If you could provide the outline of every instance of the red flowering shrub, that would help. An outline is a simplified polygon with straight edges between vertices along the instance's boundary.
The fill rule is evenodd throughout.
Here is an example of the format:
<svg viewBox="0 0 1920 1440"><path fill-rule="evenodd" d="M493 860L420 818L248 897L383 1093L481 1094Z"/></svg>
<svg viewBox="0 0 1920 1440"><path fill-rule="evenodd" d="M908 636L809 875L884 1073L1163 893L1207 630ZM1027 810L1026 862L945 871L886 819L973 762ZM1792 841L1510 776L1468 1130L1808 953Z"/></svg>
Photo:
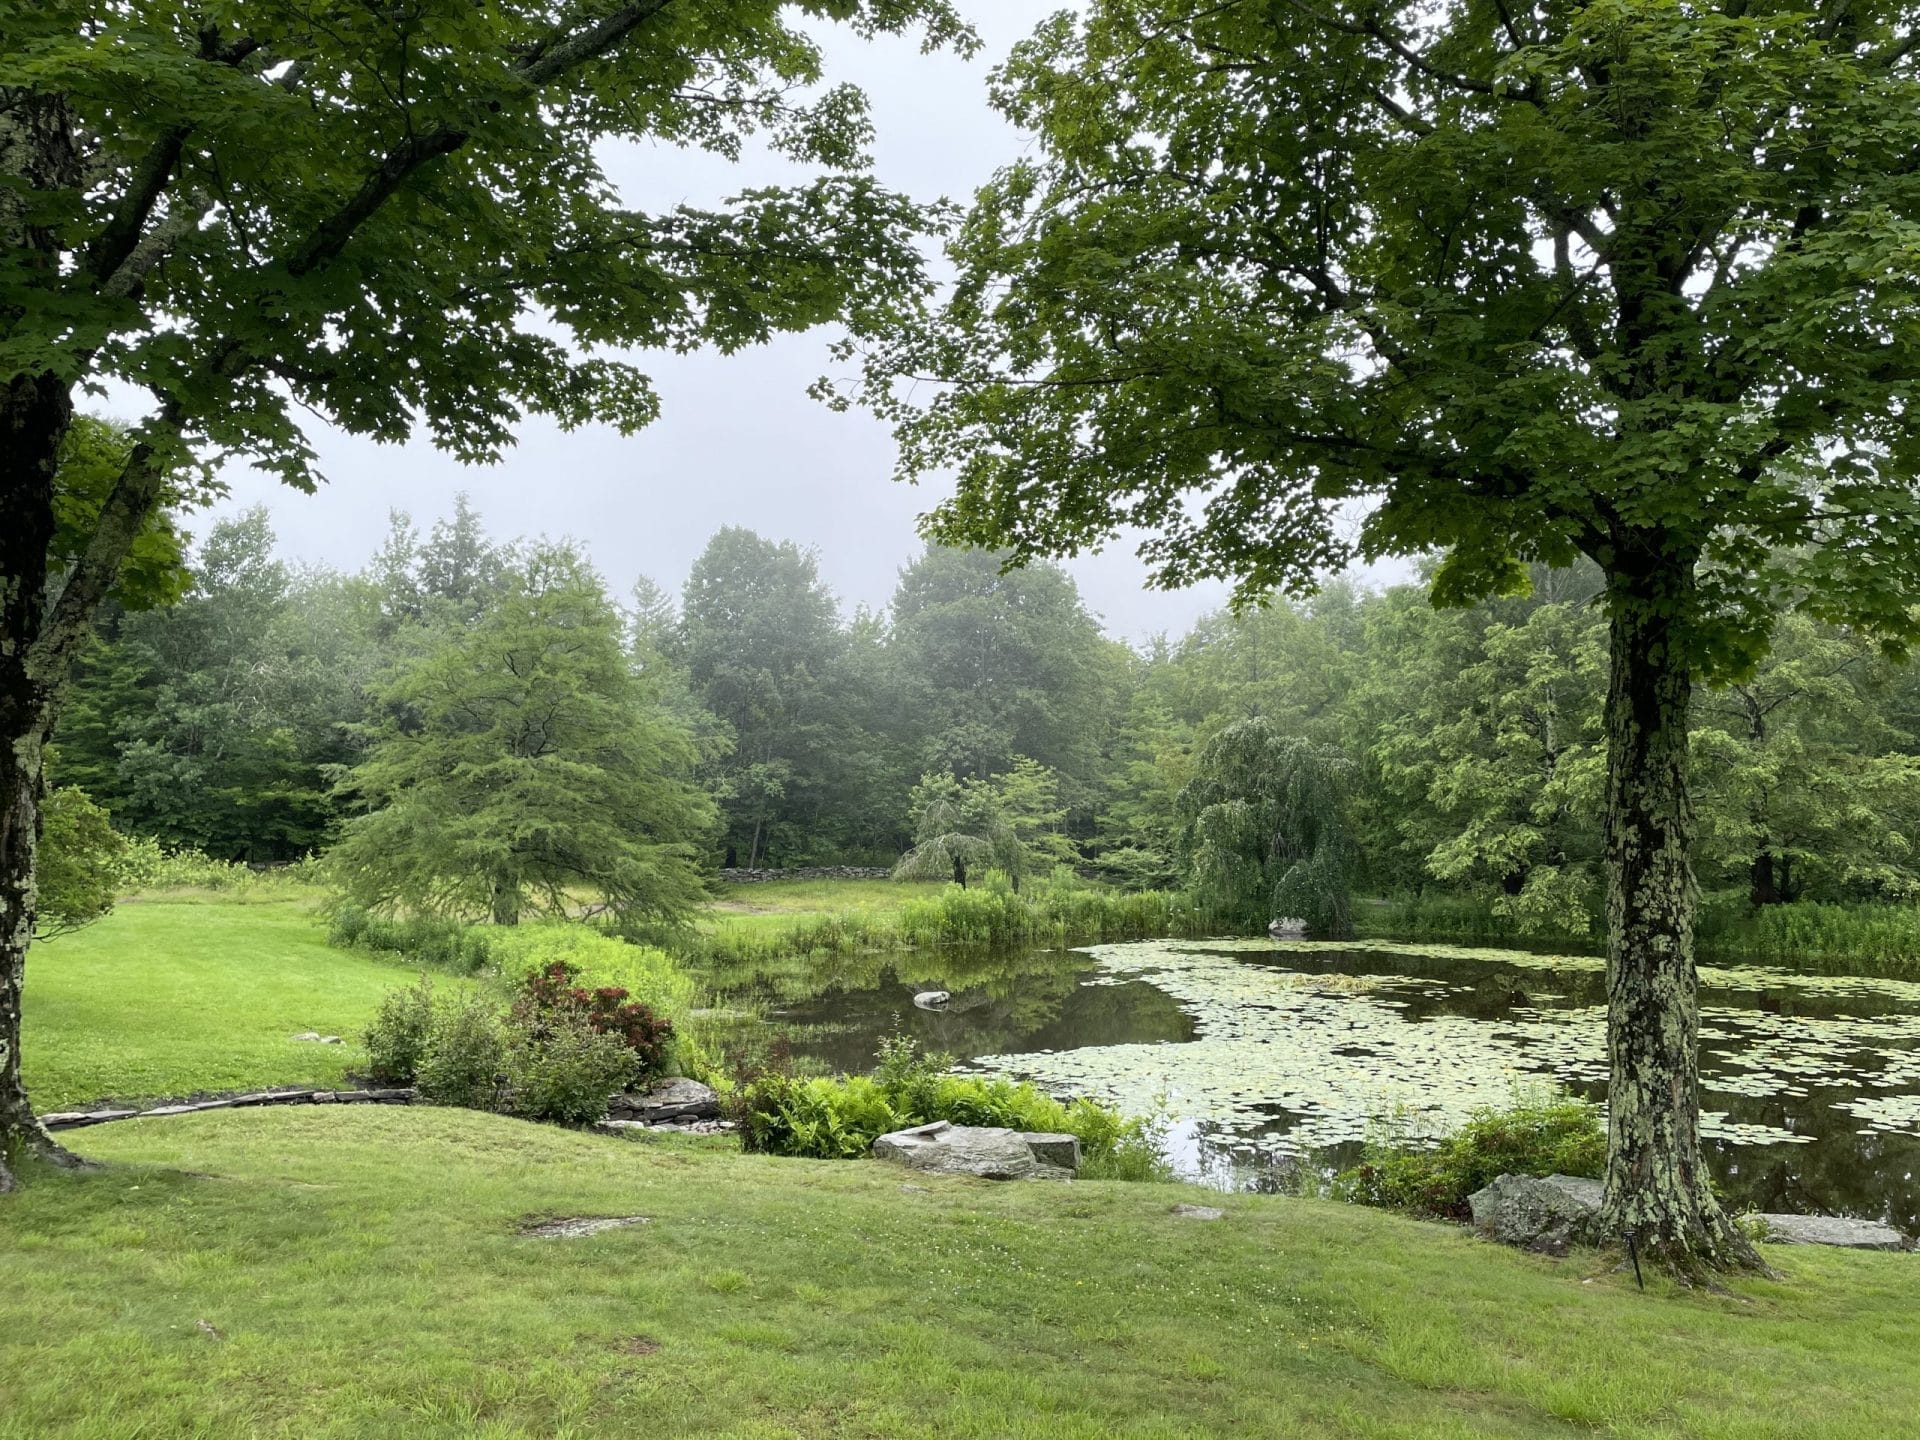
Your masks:
<svg viewBox="0 0 1920 1440"><path fill-rule="evenodd" d="M530 1030L544 1029L544 1017L563 1006L584 1014L593 1031L617 1035L633 1053L640 1078L658 1075L665 1069L667 1049L674 1035L671 1022L655 1014L645 1003L630 1000L628 990L614 985L590 989L576 984L577 971L565 961L554 961L527 977L518 1011L523 1011Z"/></svg>

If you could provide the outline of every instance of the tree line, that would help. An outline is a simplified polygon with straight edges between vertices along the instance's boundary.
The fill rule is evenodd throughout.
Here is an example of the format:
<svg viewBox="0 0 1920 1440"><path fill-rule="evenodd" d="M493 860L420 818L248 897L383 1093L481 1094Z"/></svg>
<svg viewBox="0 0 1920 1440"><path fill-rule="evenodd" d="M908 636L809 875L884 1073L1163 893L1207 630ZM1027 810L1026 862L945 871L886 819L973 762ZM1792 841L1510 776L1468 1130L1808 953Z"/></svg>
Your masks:
<svg viewBox="0 0 1920 1440"><path fill-rule="evenodd" d="M662 847L615 892L677 914L697 895L697 871L724 865L895 864L940 878L1064 865L1133 888L1183 884L1233 851L1224 801L1270 804L1253 842L1308 833L1280 793L1304 746L1323 757L1331 892L1463 895L1522 935L1589 935L1602 912L1606 624L1594 571L1535 568L1526 594L1448 610L1430 604L1427 581L1372 591L1339 581L1312 599L1208 616L1185 635L1132 648L1105 636L1066 572L1045 563L1003 572L999 555L931 546L905 567L886 610L843 613L809 550L731 526L714 535L676 596L644 577L619 598L571 545L496 541L464 498L424 532L399 515L374 560L354 574L281 561L264 510L216 523L192 554L187 591L170 605L112 611L84 659L55 751L54 782L83 789L126 830L230 860L287 861L353 839L348 856L410 853L392 827L415 823L392 805L446 767L436 842L466 877L498 873L483 853L542 813L605 821ZM1920 893L1920 680L1848 630L1794 616L1752 676L1699 694L1693 708L1699 870L1706 886L1768 904L1805 898L1909 900ZM545 746L639 748L576 775L528 764ZM490 724L441 725L455 753L403 759L391 741L483 707ZM626 811L603 791L609 774L629 777ZM470 912L509 916L487 896L460 895ZM578 710L575 735L554 734L560 703ZM372 895L389 898L407 877L389 870ZM491 646L532 668L488 667Z"/></svg>

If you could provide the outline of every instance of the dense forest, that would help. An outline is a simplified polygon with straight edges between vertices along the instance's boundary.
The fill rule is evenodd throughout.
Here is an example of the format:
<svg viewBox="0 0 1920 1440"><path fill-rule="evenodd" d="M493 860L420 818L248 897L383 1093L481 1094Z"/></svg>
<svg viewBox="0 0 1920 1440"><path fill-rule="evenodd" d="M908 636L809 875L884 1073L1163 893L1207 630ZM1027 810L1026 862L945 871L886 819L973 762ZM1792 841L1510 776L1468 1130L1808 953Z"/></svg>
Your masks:
<svg viewBox="0 0 1920 1440"><path fill-rule="evenodd" d="M714 535L676 596L648 578L618 596L571 545L499 541L465 501L424 531L400 514L373 561L353 575L283 562L264 510L215 523L191 554L189 588L174 604L109 614L84 662L57 742L55 784L83 789L127 831L223 858L269 863L368 842L365 813L420 784L383 740L431 733L434 706L508 716L521 734L543 703L539 677L506 693L487 681L489 656L536 657L553 689L603 706L591 726L643 751L648 787L623 798L561 795L553 805L647 832L656 864L632 886L671 895L671 854L706 866L891 865L913 849L937 809L993 802L1015 816L1026 864L1064 864L1126 887L1182 883L1200 842L1193 786L1198 755L1234 723L1258 718L1275 741L1313 746L1338 792L1360 893L1471 899L1523 935L1588 935L1601 911L1606 631L1595 573L1536 568L1528 595L1436 609L1422 583L1371 591L1338 580L1310 601L1218 614L1136 650L1105 636L1065 572L1043 562L1004 572L995 554L930 547L904 568L886 611L843 613L808 550L731 526ZM1696 695L1693 733L1702 887L1760 904L1806 899L1909 899L1920 892L1920 677L1844 631L1796 616L1752 678ZM454 798L442 805L496 829L512 819Z"/></svg>

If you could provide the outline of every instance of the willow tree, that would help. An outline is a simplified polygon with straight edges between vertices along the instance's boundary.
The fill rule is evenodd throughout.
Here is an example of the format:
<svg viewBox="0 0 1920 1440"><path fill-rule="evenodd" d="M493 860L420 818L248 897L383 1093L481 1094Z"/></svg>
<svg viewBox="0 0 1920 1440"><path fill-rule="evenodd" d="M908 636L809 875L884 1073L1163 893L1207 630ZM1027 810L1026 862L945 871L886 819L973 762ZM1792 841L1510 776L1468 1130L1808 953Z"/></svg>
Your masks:
<svg viewBox="0 0 1920 1440"><path fill-rule="evenodd" d="M69 668L93 612L171 490L190 500L219 458L244 458L304 490L320 481L299 421L303 412L384 442L422 433L467 462L496 458L528 412L571 426L598 419L629 432L653 418L657 399L627 349L713 345L728 350L838 318L857 336L885 329L920 283L926 212L865 174L870 125L856 90L820 86L819 46L796 22L843 21L865 34L921 28L931 43L971 43L944 0L313 0L0 0L0 822L0 1189L19 1151L70 1160L35 1121L20 1081L20 995L34 908L34 867L44 756ZM750 190L723 207L638 211L622 200L600 160L634 144L684 144L730 158L754 131L814 175L790 188ZM152 403L70 559L57 553L56 468L78 388L111 381L148 392Z"/></svg>
<svg viewBox="0 0 1920 1440"><path fill-rule="evenodd" d="M1268 719L1256 717L1227 726L1202 745L1194 764L1195 774L1178 796L1176 808L1183 823L1190 885L1196 899L1217 918L1247 928L1264 929L1272 920L1299 919L1317 936L1338 938L1351 934L1351 895L1355 850L1346 815L1344 780L1349 765L1338 753L1278 731Z"/></svg>
<svg viewBox="0 0 1920 1440"><path fill-rule="evenodd" d="M1163 584L1226 576L1246 595L1302 590L1350 556L1442 550L1434 598L1455 604L1522 586L1527 561L1564 565L1586 554L1602 571L1611 651L1608 776L1610 1145L1604 1214L1681 1269L1756 1263L1711 1193L1699 1142L1686 721L1694 683L1741 675L1764 653L1774 616L1795 606L1904 647L1920 560L1913 388L1920 337L1920 34L1911 5L1872 0L1099 0L1046 21L996 75L995 102L1035 143L982 190L951 246L958 283L939 320L873 355L868 400L899 419L905 471L958 470L958 493L936 516L941 538L1011 547L1016 557L1070 553L1137 526ZM1355 501L1367 508L1356 537L1339 520Z"/></svg>

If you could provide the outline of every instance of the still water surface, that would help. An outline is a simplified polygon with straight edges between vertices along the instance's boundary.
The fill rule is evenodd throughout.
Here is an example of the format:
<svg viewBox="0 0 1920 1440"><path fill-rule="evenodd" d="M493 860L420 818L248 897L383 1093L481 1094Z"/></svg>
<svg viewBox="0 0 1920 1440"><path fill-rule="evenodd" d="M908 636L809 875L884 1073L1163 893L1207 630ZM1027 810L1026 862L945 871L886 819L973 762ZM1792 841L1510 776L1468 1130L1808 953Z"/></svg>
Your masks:
<svg viewBox="0 0 1920 1440"><path fill-rule="evenodd" d="M1289 1160L1344 1163L1383 1117L1415 1133L1444 1133L1478 1105L1508 1103L1517 1088L1547 1080L1604 1099L1604 989L1601 962L1592 957L1370 943L1179 941L1113 945L988 958L922 953L841 963L811 994L793 982L757 993L796 1051L836 1070L866 1071L881 1038L903 1032L968 1069L1030 1079L1056 1094L1088 1094L1141 1114L1161 1103L1175 1120L1168 1148L1184 1173L1223 1185L1258 1186ZM1741 1208L1848 1214L1920 1227L1920 984L1750 967L1701 969L1703 1102L1712 1164L1728 1198ZM917 1009L912 995L936 987L953 993L946 1010Z"/></svg>

